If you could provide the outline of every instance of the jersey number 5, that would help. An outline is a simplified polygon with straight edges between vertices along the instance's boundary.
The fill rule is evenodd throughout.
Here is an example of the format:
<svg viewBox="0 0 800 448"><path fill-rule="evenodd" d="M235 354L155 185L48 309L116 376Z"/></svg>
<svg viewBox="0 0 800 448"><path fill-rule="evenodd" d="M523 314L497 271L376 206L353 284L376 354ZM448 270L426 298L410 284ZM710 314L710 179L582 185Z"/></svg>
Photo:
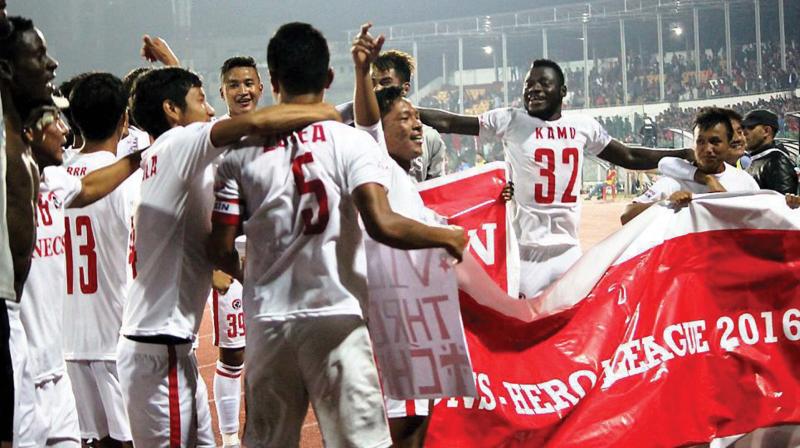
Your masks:
<svg viewBox="0 0 800 448"><path fill-rule="evenodd" d="M537 148L534 152L534 160L538 163L542 163L546 164L546 168L540 168L540 174L542 181L535 184L534 189L534 193L535 201L540 204L550 204L554 202L556 193L555 191L556 181L556 160L555 151L550 148ZM577 202L577 197L573 192L577 180L579 165L579 152L577 148L570 147L564 149L561 154L561 164L571 166L571 173L569 181L565 190L560 200L561 203L573 203Z"/></svg>
<svg viewBox="0 0 800 448"><path fill-rule="evenodd" d="M308 152L299 156L292 161L292 170L295 183L301 196L301 215L304 225L304 234L308 235L321 234L325 229L329 219L328 199L322 180L318 179L307 181L304 176L302 168L304 164L310 164L314 162L312 153ZM313 195L318 203L319 207L316 222L314 222L314 214L312 208L304 208L306 201L303 200L306 195Z"/></svg>
<svg viewBox="0 0 800 448"><path fill-rule="evenodd" d="M97 292L98 287L97 276L97 258L95 250L95 239L93 233L92 224L89 216L77 216L75 219L75 237L83 237L85 243L78 247L79 255L86 258L86 267L79 267L79 285L81 293L86 294L91 294ZM71 239L72 235L71 228L71 218L65 218L66 255L67 294L73 294L74 290L74 263Z"/></svg>

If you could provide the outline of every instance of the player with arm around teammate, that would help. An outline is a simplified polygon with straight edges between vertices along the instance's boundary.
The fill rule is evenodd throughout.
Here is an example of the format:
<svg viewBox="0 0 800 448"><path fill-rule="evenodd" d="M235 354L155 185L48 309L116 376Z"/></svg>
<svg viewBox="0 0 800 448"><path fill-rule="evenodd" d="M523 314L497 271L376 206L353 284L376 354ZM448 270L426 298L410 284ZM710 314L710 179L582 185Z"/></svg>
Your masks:
<svg viewBox="0 0 800 448"><path fill-rule="evenodd" d="M116 367L116 348L128 286L128 244L133 211L141 180L141 173L132 176L102 200L84 208L67 210L65 236L67 264L67 300L64 307L64 352L68 371L78 402L78 413L82 440L96 440L96 446L132 446L128 418L124 405ZM65 163L66 171L73 177L80 178L117 161L120 141L128 130L128 96L122 81L109 73L89 73L74 86L70 98L71 118L84 140L83 148Z"/></svg>
<svg viewBox="0 0 800 448"><path fill-rule="evenodd" d="M581 255L577 234L580 216L580 194L583 160L586 152L628 169L655 169L660 158L666 156L686 156L686 151L659 151L631 148L611 138L595 119L581 115L561 115L562 102L567 92L563 72L558 64L549 60L541 59L534 61L523 85L523 109L511 108L494 109L479 116L464 116L438 110L420 109L422 120L442 132L473 135L502 141L514 188L516 211L514 224L520 247L521 266L520 285L521 295L529 297L539 292L563 274Z"/></svg>
<svg viewBox="0 0 800 448"><path fill-rule="evenodd" d="M234 240L242 221L247 239L247 257L244 276L244 301L249 347L246 353L246 425L243 443L249 446L296 446L309 401L313 404L326 446L391 446L383 408L383 401L362 309L366 297L365 260L357 214L362 217L367 233L378 242L404 249L441 247L460 259L466 240L462 228L430 227L397 214L389 206L385 190L389 185L386 162L372 137L339 123L324 122L315 124L276 140L260 143L227 155L218 169L217 200L209 252L223 270L239 270ZM273 93L280 103L319 103L332 79L327 44L322 34L307 24L291 23L280 28L270 42L267 53Z"/></svg>
<svg viewBox="0 0 800 448"><path fill-rule="evenodd" d="M21 367L29 372L32 383L19 386L34 389L35 403L21 403L21 408L33 404L38 410L24 413L24 419L17 424L20 444L80 446L80 434L72 387L66 368L62 347L63 331L63 308L67 288L53 288L53 284L67 284L66 266L70 247L66 243L64 208L87 206L108 195L138 168L138 155L129 156L82 178L74 176L61 166L67 130L58 110L51 104L34 109L23 131L24 138L31 146L40 174L41 181L37 206L37 238L30 274L24 288L20 316L27 343L27 364Z"/></svg>
<svg viewBox="0 0 800 448"><path fill-rule="evenodd" d="M124 313L120 341L117 348L118 369L135 445L150 446L167 444L214 446L207 403L196 398L199 376L192 346L211 287L212 267L202 247L210 231L210 217L213 204L213 161L245 135L281 132L319 120L339 117L332 106L285 105L263 108L249 114L211 122L214 112L206 100L201 80L194 73L181 68L170 67L153 70L143 75L134 86L132 112L138 124L149 133L154 142L144 153L142 161L143 177L140 202L134 215L134 241L131 255L135 276Z"/></svg>
<svg viewBox="0 0 800 448"><path fill-rule="evenodd" d="M750 175L728 163L730 156L730 142L734 137L734 130L728 115L725 111L719 108L710 107L700 110L694 120L693 127L695 142L695 153L698 176L703 178L701 182L683 180L664 176L655 183L642 195L629 204L620 219L624 225L654 204L666 198L677 207L688 204L692 199L693 194L726 191L758 191L758 185Z"/></svg>

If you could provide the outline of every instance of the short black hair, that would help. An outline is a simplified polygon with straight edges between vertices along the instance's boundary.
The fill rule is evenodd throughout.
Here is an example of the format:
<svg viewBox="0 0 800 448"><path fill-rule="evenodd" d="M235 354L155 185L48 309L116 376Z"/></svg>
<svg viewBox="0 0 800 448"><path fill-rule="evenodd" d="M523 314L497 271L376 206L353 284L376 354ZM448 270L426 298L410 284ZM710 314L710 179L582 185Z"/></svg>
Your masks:
<svg viewBox="0 0 800 448"><path fill-rule="evenodd" d="M416 67L415 59L408 53L398 50L389 50L380 54L373 63L374 68L383 71L394 69L396 73L403 83L410 82Z"/></svg>
<svg viewBox="0 0 800 448"><path fill-rule="evenodd" d="M167 100L171 101L180 108L186 108L186 102L185 98L191 88L196 87L202 87L202 81L198 75L187 69L176 67L166 67L151 70L140 77L134 84L131 102L131 112L137 124L155 139L171 128L163 111L163 102Z"/></svg>
<svg viewBox="0 0 800 448"><path fill-rule="evenodd" d="M235 56L229 58L224 61L220 69L220 80L224 77L227 72L234 68L243 67L253 68L258 76L258 71L256 62L254 58L249 56Z"/></svg>
<svg viewBox="0 0 800 448"><path fill-rule="evenodd" d="M70 96L70 108L74 123L81 132L85 139L95 141L106 139L113 135L127 108L128 99L122 81L111 73L91 73L76 84Z"/></svg>
<svg viewBox="0 0 800 448"><path fill-rule="evenodd" d="M58 94L63 97L69 99L74 88L77 83L92 73L90 72L85 72L74 76L60 84L57 89ZM72 112L71 105L61 111L70 126L70 132L71 134L78 131ZM72 135L68 136L68 141L73 137Z"/></svg>
<svg viewBox="0 0 800 448"><path fill-rule="evenodd" d="M328 75L330 56L329 49L325 38L322 33L307 23L294 22L282 25L270 40L267 49L267 61L270 74L290 95L297 95L321 92L325 87Z"/></svg>
<svg viewBox="0 0 800 448"><path fill-rule="evenodd" d="M133 87L136 81L144 74L153 69L149 67L139 67L133 69L126 74L122 79L123 84L129 98L133 94Z"/></svg>
<svg viewBox="0 0 800 448"><path fill-rule="evenodd" d="M702 131L710 129L721 123L725 125L727 137L729 141L733 138L734 133L729 114L725 109L717 107L704 107L699 110L696 115L693 122L692 129L698 128Z"/></svg>
<svg viewBox="0 0 800 448"><path fill-rule="evenodd" d="M720 108L721 112L725 113L731 121L737 121L741 123L743 121L743 117L741 114L734 110L729 108Z"/></svg>
<svg viewBox="0 0 800 448"><path fill-rule="evenodd" d="M563 71L559 64L549 59L538 59L533 61L531 68L544 67L548 67L554 70L558 76L561 87L565 85L565 76Z"/></svg>
<svg viewBox="0 0 800 448"><path fill-rule="evenodd" d="M130 71L123 77L122 81L128 98L129 106L132 98L133 92L133 88L136 81L143 75L153 69L149 67L138 67ZM129 124L133 126L139 127L134 118L132 114L129 114Z"/></svg>
<svg viewBox="0 0 800 448"><path fill-rule="evenodd" d="M389 86L376 92L376 95L381 117L383 117L390 112L395 102L404 99L404 92L402 87L398 86Z"/></svg>
<svg viewBox="0 0 800 448"><path fill-rule="evenodd" d="M0 40L0 59L4 59L12 62L16 57L22 43L22 35L27 31L34 29L34 25L32 20L18 16L9 16L8 20L13 27L13 29L9 35L4 39Z"/></svg>
<svg viewBox="0 0 800 448"><path fill-rule="evenodd" d="M74 88L78 83L80 81L84 79L93 72L85 72L74 76L60 84L57 89L59 95L65 98L69 98Z"/></svg>

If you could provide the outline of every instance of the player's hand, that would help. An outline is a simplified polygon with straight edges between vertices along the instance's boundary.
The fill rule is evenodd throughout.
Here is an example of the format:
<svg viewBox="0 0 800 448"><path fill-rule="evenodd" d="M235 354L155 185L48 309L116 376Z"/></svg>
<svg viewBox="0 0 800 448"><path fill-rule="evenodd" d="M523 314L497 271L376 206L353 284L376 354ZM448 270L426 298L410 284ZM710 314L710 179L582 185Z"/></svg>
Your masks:
<svg viewBox="0 0 800 448"><path fill-rule="evenodd" d="M514 186L513 182L509 181L508 181L504 187L501 192L501 199L505 202L509 202L512 198L513 200L514 192Z"/></svg>
<svg viewBox="0 0 800 448"><path fill-rule="evenodd" d="M233 277L222 271L218 270L214 270L212 276L212 287L220 293L223 294L227 293L228 290L233 281Z"/></svg>
<svg viewBox="0 0 800 448"><path fill-rule="evenodd" d="M687 205L692 199L692 193L687 191L679 191L672 194L668 199L676 208L679 208Z"/></svg>
<svg viewBox="0 0 800 448"><path fill-rule="evenodd" d="M355 65L356 71L363 75L369 72L371 63L378 57L386 38L380 34L377 38L368 33L373 24L366 23L361 26L361 30L358 36L353 41L351 47L351 54Z"/></svg>
<svg viewBox="0 0 800 448"><path fill-rule="evenodd" d="M785 195L787 206L792 209L796 209L800 207L800 196L788 193Z"/></svg>
<svg viewBox="0 0 800 448"><path fill-rule="evenodd" d="M160 62L166 66L180 66L180 61L164 39L157 37L153 38L148 35L143 35L143 44L140 52L141 56L149 62Z"/></svg>
<svg viewBox="0 0 800 448"><path fill-rule="evenodd" d="M724 192L728 191L722 185L719 181L717 177L713 175L705 175L705 180L704 184L709 188L709 192L713 193Z"/></svg>
<svg viewBox="0 0 800 448"><path fill-rule="evenodd" d="M449 226L450 236L445 247L448 253L460 263L463 258L463 253L468 241L466 233L462 227L458 226Z"/></svg>

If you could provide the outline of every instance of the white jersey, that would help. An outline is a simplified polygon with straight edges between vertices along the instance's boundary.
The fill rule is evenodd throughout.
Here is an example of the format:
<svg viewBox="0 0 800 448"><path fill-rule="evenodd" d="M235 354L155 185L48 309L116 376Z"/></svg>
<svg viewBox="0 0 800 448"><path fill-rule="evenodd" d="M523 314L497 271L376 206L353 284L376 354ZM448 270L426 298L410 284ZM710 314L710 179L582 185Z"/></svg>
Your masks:
<svg viewBox="0 0 800 448"><path fill-rule="evenodd" d="M361 303L366 299L366 265L362 239L352 195L355 188L368 183L389 184L387 164L374 140L367 134L337 122L327 121L311 125L278 141L229 152L217 171L215 222L236 225L242 220L247 241L247 255L244 278L244 311L247 319L274 320L278 321L295 318L337 315L362 315Z"/></svg>
<svg viewBox="0 0 800 448"><path fill-rule="evenodd" d="M426 207L416 187L414 178L392 159L387 149L381 121L372 126L355 125L358 129L363 130L371 135L381 148L380 156L384 158L390 169L390 177L387 196L391 207L393 211L408 218L423 222L435 222L435 213Z"/></svg>
<svg viewBox="0 0 800 448"><path fill-rule="evenodd" d="M710 192L706 185L698 183L692 180L675 179L671 177L663 176L654 183L646 192L633 200L634 203L651 203L666 199L672 194L679 191L687 191L698 194ZM724 172L715 175L722 186L729 192L735 192L758 191L760 188L751 175L724 162Z"/></svg>
<svg viewBox="0 0 800 448"><path fill-rule="evenodd" d="M122 318L123 307L127 297L129 232L132 221L133 203L137 200L141 179L141 173L135 173L116 189L104 198L84 208L66 210L66 285L67 299L64 309L64 355L67 360L116 360L116 350ZM64 166L69 174L80 178L95 170L114 163L117 158L111 151L99 151L86 154L78 153Z"/></svg>
<svg viewBox="0 0 800 448"><path fill-rule="evenodd" d="M129 131L128 136L120 140L117 146L116 158L120 159L136 151L147 148L150 144L150 137L148 133L134 126L129 126Z"/></svg>
<svg viewBox="0 0 800 448"><path fill-rule="evenodd" d="M62 345L63 304L66 297L65 242L65 230L64 209L80 192L82 187L80 179L69 175L64 168L52 166L44 169L41 179L37 210L37 238L29 274L23 289L21 308L21 319L27 335L29 344L29 358L33 379L37 383L62 375L65 369Z"/></svg>
<svg viewBox="0 0 800 448"><path fill-rule="evenodd" d="M5 130L2 109L2 104L0 101L0 300L7 300L16 301L16 294L14 288L14 279L13 264L8 237L9 236L6 218L7 214L6 172L7 166L5 147Z"/></svg>
<svg viewBox="0 0 800 448"><path fill-rule="evenodd" d="M69 146L64 149L62 156L63 163L64 165L68 163L75 155L80 154L80 152L81 148L74 148L73 146Z"/></svg>
<svg viewBox="0 0 800 448"><path fill-rule="evenodd" d="M479 116L481 138L497 138L502 141L506 159L512 169L510 178L514 183L514 200L517 206L514 223L520 246L578 245L578 232L580 216L580 191L582 183L582 168L585 151L596 156L607 146L611 138L598 122L591 117L578 115L563 116L557 120L547 121L530 116L524 109L506 108L491 110Z"/></svg>
<svg viewBox="0 0 800 448"><path fill-rule="evenodd" d="M198 331L204 308L211 287L212 265L205 254L205 243L210 233L213 202L213 169L210 164L228 147L215 148L210 141L210 132L214 123L194 123L184 127L176 127L163 134L144 152L141 165L143 172L140 201L134 214L132 265L134 279L124 314L121 334L132 336L168 335L192 341Z"/></svg>

